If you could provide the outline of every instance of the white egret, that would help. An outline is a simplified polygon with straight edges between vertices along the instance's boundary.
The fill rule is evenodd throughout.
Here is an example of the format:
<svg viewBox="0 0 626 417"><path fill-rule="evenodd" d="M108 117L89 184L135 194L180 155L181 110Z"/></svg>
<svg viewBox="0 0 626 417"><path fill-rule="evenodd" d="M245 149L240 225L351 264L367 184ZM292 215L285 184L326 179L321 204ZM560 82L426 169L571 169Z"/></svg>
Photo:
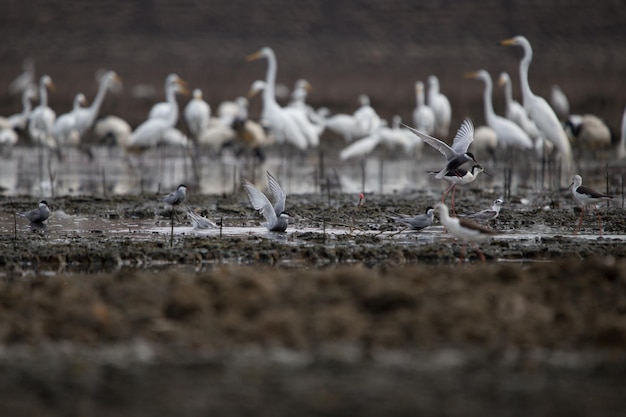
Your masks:
<svg viewBox="0 0 626 417"><path fill-rule="evenodd" d="M419 81L415 83L416 106L413 112L413 121L416 129L432 136L435 132L435 115L433 111L425 102L424 86L423 82Z"/></svg>
<svg viewBox="0 0 626 417"><path fill-rule="evenodd" d="M54 91L55 87L50 76L45 75L41 77L39 85L39 95L40 103L32 112L30 116L28 129L31 140L36 144L49 147L54 148L55 144L54 139L52 135L56 114L48 105L48 96L47 89Z"/></svg>
<svg viewBox="0 0 626 417"><path fill-rule="evenodd" d="M541 135L535 123L529 118L528 114L524 108L520 103L513 99L512 92L512 85L510 77L508 73L502 72L499 79L499 85L504 88L505 106L505 114L507 118L515 123L523 129L531 139L535 140Z"/></svg>
<svg viewBox="0 0 626 417"><path fill-rule="evenodd" d="M166 95L171 110L166 118L157 117L155 118L149 118L134 130L129 139L128 147L135 149L142 150L162 144L168 144L174 138L181 139L181 136L177 134L174 128L178 120L178 106L176 100L176 93L179 92L183 94L187 93L184 81L177 76L168 76L169 83L166 87ZM181 140L181 145L187 142Z"/></svg>
<svg viewBox="0 0 626 417"><path fill-rule="evenodd" d="M167 76L164 84L164 88L166 99L166 101L154 104L150 110L148 118L158 118L167 119L173 114L171 113L176 113L176 119L178 119L178 111L179 113L178 105L174 99L173 103L168 95L168 87L174 84L178 84L186 90L186 83L176 74L172 73Z"/></svg>
<svg viewBox="0 0 626 417"><path fill-rule="evenodd" d="M247 57L247 61L251 61L263 58L267 59L268 63L266 74L265 86L262 93L263 108L262 113L262 123L266 125L270 130L271 134L278 143L288 142L302 150L306 149L308 142L306 137L301 131L295 121L284 110L277 102L275 96L277 65L277 61L274 53L272 49L268 47L263 48Z"/></svg>
<svg viewBox="0 0 626 417"><path fill-rule="evenodd" d="M98 139L98 140L107 142L109 141L123 149L127 148L132 130L131 126L123 119L117 116L110 115L102 118L97 121L94 126L94 133Z"/></svg>
<svg viewBox="0 0 626 417"><path fill-rule="evenodd" d="M350 143L359 136L356 120L352 114L337 114L330 116L328 108L323 107L318 109L317 114L325 129L327 129L336 134L343 137L346 142Z"/></svg>
<svg viewBox="0 0 626 417"><path fill-rule="evenodd" d="M474 134L474 139L469 148L474 155L481 157L487 153L492 159L495 159L495 153L498 143L498 138L496 132L491 127L482 125L476 128Z"/></svg>
<svg viewBox="0 0 626 417"><path fill-rule="evenodd" d="M74 146L78 146L81 138L77 123L77 114L82 105L86 105L86 99L83 93L78 93L75 97L72 110L70 112L63 114L56 118L54 125L53 132L57 147Z"/></svg>
<svg viewBox="0 0 626 417"><path fill-rule="evenodd" d="M451 121L451 106L447 97L440 92L440 86L438 78L434 75L430 75L428 79L429 88L427 98L427 105L433 110L435 117L435 133L439 136L447 137Z"/></svg>
<svg viewBox="0 0 626 417"><path fill-rule="evenodd" d="M524 107L528 114L535 123L544 138L553 143L563 158L563 168L565 172L571 171L572 159L571 146L563 129L555 113L546 100L541 97L534 94L531 89L528 78L529 67L532 60L533 54L532 48L528 40L522 36L515 37L501 41L500 44L504 46L509 46L516 45L523 48L524 55L519 65L521 87Z"/></svg>
<svg viewBox="0 0 626 417"><path fill-rule="evenodd" d="M22 112L10 116L6 119L9 127L14 130L19 131L25 131L28 125L29 118L31 114L32 110L32 105L31 101L36 97L36 92L34 88L28 88L23 91L22 96Z"/></svg>
<svg viewBox="0 0 626 417"><path fill-rule="evenodd" d="M553 85L551 88L550 103L553 109L561 121L564 121L568 118L570 110L569 100L563 90L557 85Z"/></svg>
<svg viewBox="0 0 626 417"><path fill-rule="evenodd" d="M360 106L354 113L353 115L356 121L360 136L370 135L378 130L381 126L381 119L370 103L370 99L367 95L363 94L358 97Z"/></svg>
<svg viewBox="0 0 626 417"><path fill-rule="evenodd" d="M100 78L98 82L99 87L96 95L90 107L78 109L75 114L76 124L76 128L79 134L79 138L82 138L92 127L97 118L103 101L108 91L116 87L121 85L121 79L115 71L107 71Z"/></svg>
<svg viewBox="0 0 626 417"><path fill-rule="evenodd" d="M203 98L203 94L201 89L197 88L193 90L193 96L184 109L184 119L192 136L197 139L201 132L207 128L210 122L211 110L209 105Z"/></svg>
<svg viewBox="0 0 626 417"><path fill-rule="evenodd" d="M481 80L484 84L483 96L485 117L487 123L496 133L498 139L498 143L506 146L525 150L533 148L533 142L525 132L515 123L503 117L496 115L493 106L492 97L493 89L492 80L488 72L484 70L464 74L466 78Z"/></svg>

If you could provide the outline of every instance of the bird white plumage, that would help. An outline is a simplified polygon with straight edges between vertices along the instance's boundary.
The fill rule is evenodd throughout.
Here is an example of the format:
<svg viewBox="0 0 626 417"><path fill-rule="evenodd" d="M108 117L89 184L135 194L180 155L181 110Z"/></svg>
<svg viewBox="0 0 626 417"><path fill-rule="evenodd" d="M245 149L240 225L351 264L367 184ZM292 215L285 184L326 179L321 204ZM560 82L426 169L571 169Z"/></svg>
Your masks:
<svg viewBox="0 0 626 417"><path fill-rule="evenodd" d="M428 79L429 88L427 98L427 105L433 110L435 117L435 133L439 136L447 137L451 121L451 106L447 97L440 92L440 87L439 80L435 75L431 75Z"/></svg>
<svg viewBox="0 0 626 417"><path fill-rule="evenodd" d="M108 91L121 86L121 79L115 71L107 71L102 75L98 81L98 91L93 101L89 107L83 108L79 108L75 113L75 120L76 128L81 138L92 128L98 116L101 106Z"/></svg>
<svg viewBox="0 0 626 417"><path fill-rule="evenodd" d="M78 93L75 97L73 103L73 107L71 111L57 117L54 124L53 133L57 146L61 147L70 146L77 146L80 142L80 133L77 124L77 113L80 108L81 110L81 105L86 105L86 99L83 93Z"/></svg>
<svg viewBox="0 0 626 417"><path fill-rule="evenodd" d="M416 129L432 136L435 132L435 115L432 109L426 104L425 99L424 86L423 82L419 81L415 84L416 107L413 112L413 122Z"/></svg>
<svg viewBox="0 0 626 417"><path fill-rule="evenodd" d="M533 143L529 136L516 124L510 120L497 115L494 110L492 101L493 87L492 80L488 72L484 70L467 73L466 78L481 80L484 84L483 97L485 117L488 125L495 131L498 138L498 143L508 147L512 147L520 149L533 149Z"/></svg>
<svg viewBox="0 0 626 417"><path fill-rule="evenodd" d="M54 90L54 85L50 76L46 75L41 77L39 85L39 97L40 103L32 112L30 116L28 129L31 140L36 144L52 148L56 147L53 135L54 122L56 118L56 114L48 105L48 97L47 88Z"/></svg>
<svg viewBox="0 0 626 417"><path fill-rule="evenodd" d="M185 107L184 112L184 118L190 133L196 140L199 136L209 125L211 114L211 110L209 105L203 98L203 94L201 89L198 88L194 89L192 98Z"/></svg>

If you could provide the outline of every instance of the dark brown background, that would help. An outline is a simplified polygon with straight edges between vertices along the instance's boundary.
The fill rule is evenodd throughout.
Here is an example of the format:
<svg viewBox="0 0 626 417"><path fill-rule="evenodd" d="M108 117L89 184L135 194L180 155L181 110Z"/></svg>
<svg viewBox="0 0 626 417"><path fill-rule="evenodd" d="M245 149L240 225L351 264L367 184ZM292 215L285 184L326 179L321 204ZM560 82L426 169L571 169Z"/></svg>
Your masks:
<svg viewBox="0 0 626 417"><path fill-rule="evenodd" d="M462 78L465 71L485 68L495 77L504 69L512 74L515 96L520 99L518 76L519 48L500 48L495 42L521 33L528 37L536 53L529 73L534 91L547 98L551 84L558 83L569 95L572 113L596 113L605 119L613 129L618 130L626 100L626 6L623 0L605 1L488 0L477 2L396 0L344 1L298 1L276 0L260 2L237 0L193 1L94 1L5 0L0 15L0 114L7 115L20 110L19 99L6 94L6 86L21 71L23 58L34 57L38 76L48 72L58 88L49 101L58 114L68 110L76 92L85 92L91 100L96 91L94 72L100 68L115 69L124 79L125 90L119 95L107 97L102 112L120 115L134 125L141 122L153 100L140 100L130 96L131 87L139 83L153 84L157 89L155 100L161 100L163 79L169 72L178 72L192 87L201 87L213 109L222 100L245 94L253 80L264 77L266 65L261 62L246 63L245 56L267 45L275 50L279 63L278 81L290 87L297 78L305 77L315 86L309 101L315 106L326 105L334 111L354 111L358 94L368 93L374 105L386 119L398 113L407 121L414 106L413 83L435 73L441 78L442 91L450 97L453 107L453 127L466 115L482 122L482 85ZM496 111L501 111L501 90L496 90ZM259 102L253 102L252 114L258 111Z"/></svg>

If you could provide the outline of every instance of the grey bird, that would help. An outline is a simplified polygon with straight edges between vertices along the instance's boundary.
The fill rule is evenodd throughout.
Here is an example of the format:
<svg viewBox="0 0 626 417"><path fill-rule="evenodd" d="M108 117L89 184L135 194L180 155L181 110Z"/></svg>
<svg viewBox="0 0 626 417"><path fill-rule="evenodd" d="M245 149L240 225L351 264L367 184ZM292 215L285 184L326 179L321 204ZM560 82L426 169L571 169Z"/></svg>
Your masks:
<svg viewBox="0 0 626 417"><path fill-rule="evenodd" d="M465 119L456 134L451 147L442 141L410 127L405 126L429 145L436 149L446 157L446 166L438 172L434 177L441 179L449 172L453 172L466 162L472 161L477 162L473 154L467 151L473 140L474 128L471 120Z"/></svg>
<svg viewBox="0 0 626 417"><path fill-rule="evenodd" d="M218 225L210 220L204 217L199 215L189 208L186 208L185 211L191 220L194 229L209 229L218 228Z"/></svg>
<svg viewBox="0 0 626 417"><path fill-rule="evenodd" d="M161 200L173 206L179 205L185 200L186 196L186 192L189 188L183 184L178 186L177 190L167 195Z"/></svg>
<svg viewBox="0 0 626 417"><path fill-rule="evenodd" d="M481 221L485 221L488 222L497 218L499 214L501 207L505 200L498 198L492 204L491 208L487 209L465 216L465 217Z"/></svg>
<svg viewBox="0 0 626 417"><path fill-rule="evenodd" d="M40 200L38 208L32 210L24 213L20 213L20 215L28 219L31 223L36 224L40 224L49 218L50 212L48 204L45 200Z"/></svg>
<svg viewBox="0 0 626 417"><path fill-rule="evenodd" d="M262 214L267 221L263 224L269 231L278 232L284 232L287 227L289 218L293 216L285 210L285 205L286 197L277 180L267 171L268 186L275 202L274 207L265 194L260 191L248 180L243 180L243 186L247 193L250 201L254 209L258 210Z"/></svg>
<svg viewBox="0 0 626 417"><path fill-rule="evenodd" d="M414 231L418 231L423 229L431 225L433 221L434 214L434 210L432 206L428 206L424 214L421 214L416 216L412 216L400 214L394 214L394 216L390 216L391 219L395 221L403 224L407 226Z"/></svg>

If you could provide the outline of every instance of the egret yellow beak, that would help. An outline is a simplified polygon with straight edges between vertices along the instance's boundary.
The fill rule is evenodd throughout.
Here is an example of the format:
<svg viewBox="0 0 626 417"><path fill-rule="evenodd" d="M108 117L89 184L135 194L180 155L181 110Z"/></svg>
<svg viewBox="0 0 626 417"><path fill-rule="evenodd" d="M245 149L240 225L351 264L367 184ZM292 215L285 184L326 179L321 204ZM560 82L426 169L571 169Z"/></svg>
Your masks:
<svg viewBox="0 0 626 417"><path fill-rule="evenodd" d="M257 51L257 52L250 54L246 57L246 61L250 62L251 61L261 58L261 51Z"/></svg>
<svg viewBox="0 0 626 417"><path fill-rule="evenodd" d="M464 78L469 79L473 79L477 78L478 74L477 72L467 72L464 74Z"/></svg>
<svg viewBox="0 0 626 417"><path fill-rule="evenodd" d="M511 38L500 41L499 44L501 46L509 46L514 45L514 38Z"/></svg>

